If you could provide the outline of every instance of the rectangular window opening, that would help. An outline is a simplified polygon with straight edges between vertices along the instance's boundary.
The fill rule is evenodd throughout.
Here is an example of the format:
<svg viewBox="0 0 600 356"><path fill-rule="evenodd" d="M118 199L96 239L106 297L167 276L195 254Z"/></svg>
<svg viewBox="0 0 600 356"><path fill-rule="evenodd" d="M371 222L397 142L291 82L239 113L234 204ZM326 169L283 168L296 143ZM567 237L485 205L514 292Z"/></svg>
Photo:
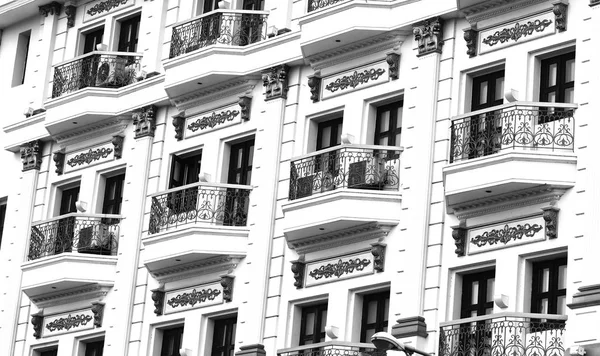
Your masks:
<svg viewBox="0 0 600 356"><path fill-rule="evenodd" d="M233 316L214 320L213 337L212 343L211 356L234 356L237 321L237 315Z"/></svg>
<svg viewBox="0 0 600 356"><path fill-rule="evenodd" d="M162 329L162 342L160 356L180 356L179 351L181 347L182 343L184 330L184 326L178 326L172 328L166 329Z"/></svg>
<svg viewBox="0 0 600 356"><path fill-rule="evenodd" d="M16 55L14 65L12 84L12 87L15 87L24 84L26 75L27 66L29 50L30 43L31 37L31 30L29 30L19 34L18 38Z"/></svg>

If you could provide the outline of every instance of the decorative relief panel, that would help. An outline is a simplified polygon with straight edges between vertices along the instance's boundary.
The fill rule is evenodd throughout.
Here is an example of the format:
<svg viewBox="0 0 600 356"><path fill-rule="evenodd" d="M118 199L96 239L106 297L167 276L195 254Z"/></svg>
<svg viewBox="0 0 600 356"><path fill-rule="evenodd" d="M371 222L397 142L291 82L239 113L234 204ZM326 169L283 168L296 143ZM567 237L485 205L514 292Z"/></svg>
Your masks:
<svg viewBox="0 0 600 356"><path fill-rule="evenodd" d="M306 263L305 276L305 286L308 287L339 280L351 278L374 273L373 255L370 250L368 251L346 256L338 257L330 259Z"/></svg>
<svg viewBox="0 0 600 356"><path fill-rule="evenodd" d="M321 98L324 99L330 98L341 94L345 94L356 90L387 82L389 78L389 68L388 63L385 61L378 62L340 73L328 76L322 79L320 86L321 86Z"/></svg>
<svg viewBox="0 0 600 356"><path fill-rule="evenodd" d="M66 153L64 159L65 164L64 167L64 173L79 169L84 168L102 163L113 160L115 157L115 152L113 142L108 142L101 145L77 151Z"/></svg>
<svg viewBox="0 0 600 356"><path fill-rule="evenodd" d="M201 114L188 117L185 122L185 137L187 138L202 134L209 131L219 129L233 125L238 124L242 122L242 113L239 104L237 103L213 111L201 113Z"/></svg>
<svg viewBox="0 0 600 356"><path fill-rule="evenodd" d="M72 332L90 329L94 329L94 314L91 309L85 310L44 317L42 335L42 337L47 337Z"/></svg>
<svg viewBox="0 0 600 356"><path fill-rule="evenodd" d="M482 54L510 46L519 43L528 41L555 33L557 29L555 15L552 11L523 19L485 30L479 31L479 53Z"/></svg>
<svg viewBox="0 0 600 356"><path fill-rule="evenodd" d="M469 230L468 235L469 254L472 254L528 243L545 240L544 225L544 220L542 216L537 216L524 219L501 223L499 224L486 226Z"/></svg>
<svg viewBox="0 0 600 356"><path fill-rule="evenodd" d="M223 288L220 281L212 283L168 292L165 293L164 314L167 314L195 308L199 308L222 303L224 302L224 297Z"/></svg>
<svg viewBox="0 0 600 356"><path fill-rule="evenodd" d="M121 9L127 7L134 5L135 0L97 0L89 3L85 5L84 10L84 15L83 20L84 22L103 16L107 14Z"/></svg>

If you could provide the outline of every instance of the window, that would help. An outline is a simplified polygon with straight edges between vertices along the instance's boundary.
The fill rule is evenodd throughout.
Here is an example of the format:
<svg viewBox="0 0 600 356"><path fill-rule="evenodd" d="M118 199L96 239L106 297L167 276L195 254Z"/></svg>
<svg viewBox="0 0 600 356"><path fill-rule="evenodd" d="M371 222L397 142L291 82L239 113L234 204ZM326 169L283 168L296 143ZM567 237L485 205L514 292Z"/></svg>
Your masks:
<svg viewBox="0 0 600 356"><path fill-rule="evenodd" d="M115 176L107 178L106 177L106 181L104 195L102 209L102 214L113 214L117 215L120 214L123 197L123 193L124 183L125 174L120 174Z"/></svg>
<svg viewBox="0 0 600 356"><path fill-rule="evenodd" d="M462 285L461 312L461 318L467 318L485 315L492 314L493 310L493 300L495 280L495 270L491 270L489 271L481 272L464 275Z"/></svg>
<svg viewBox="0 0 600 356"><path fill-rule="evenodd" d="M92 30L92 31L84 35L85 36L83 54L86 54L91 52L96 51L96 47L97 45L102 43L104 30L104 27L100 27L100 28Z"/></svg>
<svg viewBox="0 0 600 356"><path fill-rule="evenodd" d="M538 262L534 262L532 266L532 285L531 308L531 313L554 314L562 315L566 314L566 288L567 266L567 258L564 257L556 259Z"/></svg>
<svg viewBox="0 0 600 356"><path fill-rule="evenodd" d="M240 44L242 46L260 41L263 33L263 27L267 25L263 21L262 15L258 14L244 14L242 17L242 26ZM256 11L263 10L264 6L264 0L244 0L243 5L243 10L247 10Z"/></svg>
<svg viewBox="0 0 600 356"><path fill-rule="evenodd" d="M540 102L546 102L569 103L574 103L574 85L575 63L575 52L571 52L565 54L542 60L541 65L540 94Z"/></svg>
<svg viewBox="0 0 600 356"><path fill-rule="evenodd" d="M104 340L99 341L85 343L85 356L102 356L103 354Z"/></svg>
<svg viewBox="0 0 600 356"><path fill-rule="evenodd" d="M0 247L1 249L4 225L6 213L7 206L7 202L5 199L4 201L0 200Z"/></svg>
<svg viewBox="0 0 600 356"><path fill-rule="evenodd" d="M41 356L57 356L58 352L58 348L56 347L54 348L42 351L40 351L38 355Z"/></svg>
<svg viewBox="0 0 600 356"><path fill-rule="evenodd" d="M180 326L175 328L165 329L162 332L163 336L160 356L179 356L179 351L181 347L183 337L184 327Z"/></svg>
<svg viewBox="0 0 600 356"><path fill-rule="evenodd" d="M234 356L237 316L223 319L218 319L214 321L214 327L212 347L211 356Z"/></svg>
<svg viewBox="0 0 600 356"><path fill-rule="evenodd" d="M331 147L341 144L341 138L343 123L343 118L337 118L335 119L329 120L318 124L317 140L316 149L317 151Z"/></svg>
<svg viewBox="0 0 600 356"><path fill-rule="evenodd" d="M381 106L377 108L377 114L376 118L374 142L375 145L392 146L400 146L401 141L402 119L402 111L403 101L398 101L393 103Z"/></svg>
<svg viewBox="0 0 600 356"><path fill-rule="evenodd" d="M388 324L389 305L390 295L389 291L365 295L363 298L363 303L361 325L361 331L360 342L366 343L370 343L371 336L377 332L386 331Z"/></svg>
<svg viewBox="0 0 600 356"><path fill-rule="evenodd" d="M299 346L308 345L325 341L325 330L327 315L327 302L322 304L307 306L302 308L301 324L300 331Z"/></svg>
<svg viewBox="0 0 600 356"><path fill-rule="evenodd" d="M198 2L198 9L197 14L204 14L218 9L218 4L220 0L204 0Z"/></svg>
<svg viewBox="0 0 600 356"><path fill-rule="evenodd" d="M227 183L231 184L246 185L251 185L252 168L253 164L254 138L231 145L230 159L229 164L228 179ZM242 226L246 224L249 205L248 197L243 194L242 190L227 188L226 211L223 224L229 226Z"/></svg>
<svg viewBox="0 0 600 356"><path fill-rule="evenodd" d="M473 78L472 87L473 87L471 101L471 111L475 111L503 104L504 79L505 73L503 69L495 72L479 76Z"/></svg>
<svg viewBox="0 0 600 356"><path fill-rule="evenodd" d="M70 216L59 220L56 236L54 253L59 254L65 252L71 252L72 248L76 222L74 216ZM76 186L71 188L66 188L62 190L59 212L59 216L77 212L76 204L75 204L79 197L80 186Z"/></svg>
<svg viewBox="0 0 600 356"><path fill-rule="evenodd" d="M120 31L118 47L117 52L136 52L137 50L139 31L139 27L141 19L141 14L136 16L120 22Z"/></svg>
<svg viewBox="0 0 600 356"><path fill-rule="evenodd" d="M17 50L14 65L12 84L12 87L18 86L24 84L26 72L28 57L29 48L31 36L31 30L22 33L18 35Z"/></svg>
<svg viewBox="0 0 600 356"><path fill-rule="evenodd" d="M202 155L201 151L194 152L179 156L173 155L171 167L171 171L169 184L169 188L173 188L180 187L198 182L201 165L201 161ZM169 203L169 208L174 210L175 213L184 212L196 209L198 198L198 189L196 187L176 191L170 194Z"/></svg>

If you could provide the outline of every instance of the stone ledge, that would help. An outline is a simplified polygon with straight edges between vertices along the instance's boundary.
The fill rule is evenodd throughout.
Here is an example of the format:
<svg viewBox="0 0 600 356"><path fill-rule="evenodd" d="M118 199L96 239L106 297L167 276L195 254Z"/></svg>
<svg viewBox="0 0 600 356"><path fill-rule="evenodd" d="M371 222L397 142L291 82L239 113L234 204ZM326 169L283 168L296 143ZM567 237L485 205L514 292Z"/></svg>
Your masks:
<svg viewBox="0 0 600 356"><path fill-rule="evenodd" d="M427 331L427 326L423 317L419 316L400 319L397 320L397 324L392 327L392 335L397 338L404 338L409 337L418 336L426 338L428 335Z"/></svg>
<svg viewBox="0 0 600 356"><path fill-rule="evenodd" d="M241 346L239 351L235 353L235 356L264 356L266 355L266 351L264 349L264 345L260 344L255 344L251 345Z"/></svg>
<svg viewBox="0 0 600 356"><path fill-rule="evenodd" d="M600 305L600 283L595 285L583 286L578 288L579 292L573 295L573 302L567 305L571 309L577 309L586 307L591 306Z"/></svg>

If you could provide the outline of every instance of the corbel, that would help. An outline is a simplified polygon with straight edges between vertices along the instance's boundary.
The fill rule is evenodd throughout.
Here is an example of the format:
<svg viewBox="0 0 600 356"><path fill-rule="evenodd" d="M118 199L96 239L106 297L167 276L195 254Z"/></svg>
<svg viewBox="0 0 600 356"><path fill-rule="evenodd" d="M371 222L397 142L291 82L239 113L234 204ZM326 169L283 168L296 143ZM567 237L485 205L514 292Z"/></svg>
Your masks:
<svg viewBox="0 0 600 356"><path fill-rule="evenodd" d="M114 149L114 155L115 159L119 159L122 158L122 154L123 148L124 137L119 135L115 135L117 136L113 136L112 142Z"/></svg>
<svg viewBox="0 0 600 356"><path fill-rule="evenodd" d="M470 57L475 57L477 54L477 40L478 32L474 29L471 28L464 30L464 34L463 36L467 46L467 52L466 52L469 56Z"/></svg>
<svg viewBox="0 0 600 356"><path fill-rule="evenodd" d="M185 126L185 114L184 112L180 112L172 117L173 118L172 123L175 129L175 138L179 141L183 139Z"/></svg>
<svg viewBox="0 0 600 356"><path fill-rule="evenodd" d="M240 106L241 112L241 116L242 120L247 121L250 119L250 113L252 100L252 96L244 95L239 97L238 104Z"/></svg>
<svg viewBox="0 0 600 356"><path fill-rule="evenodd" d="M223 300L226 302L231 302L232 300L233 290L234 276L228 275L223 275L225 276L221 276L221 278L220 283L223 289Z"/></svg>
<svg viewBox="0 0 600 356"><path fill-rule="evenodd" d="M298 260L292 261L290 262L292 263L291 270L293 272L293 276L295 280L294 285L297 289L301 289L303 286L305 270L305 266L306 264L302 255Z"/></svg>
<svg viewBox="0 0 600 356"><path fill-rule="evenodd" d="M320 101L320 95L322 79L319 72L318 72L313 75L308 77L308 85L310 89L311 96L310 98L314 104L315 101L316 102Z"/></svg>
<svg viewBox="0 0 600 356"><path fill-rule="evenodd" d="M34 332L33 335L38 340L41 336L42 327L43 321L43 317L42 312L38 312L40 313L34 314L32 315L31 322L32 323Z"/></svg>
<svg viewBox="0 0 600 356"><path fill-rule="evenodd" d="M556 2L554 3L553 4L553 12L555 16L555 25L558 32L562 32L566 31L567 13L568 5L562 2Z"/></svg>
<svg viewBox="0 0 600 356"><path fill-rule="evenodd" d="M55 163L55 172L58 176L63 174L64 167L64 163L65 155L64 151L58 151L53 153L53 160Z"/></svg>
<svg viewBox="0 0 600 356"><path fill-rule="evenodd" d="M374 265L374 270L378 272L382 272L384 271L385 259L386 243L377 242L371 244L371 253L374 257L373 261Z"/></svg>
<svg viewBox="0 0 600 356"><path fill-rule="evenodd" d="M558 237L558 213L560 209L552 206L542 208L543 212L543 218L545 222L545 232L546 236L550 239L554 239Z"/></svg>
<svg viewBox="0 0 600 356"><path fill-rule="evenodd" d="M154 313L158 316L162 315L163 313L164 300L165 292L160 288L152 290L152 294L151 297L154 303Z"/></svg>
<svg viewBox="0 0 600 356"><path fill-rule="evenodd" d="M388 68L389 78L393 80L397 80L399 77L399 67L400 55L396 53L392 52L387 54L386 55L386 61L388 65Z"/></svg>
<svg viewBox="0 0 600 356"><path fill-rule="evenodd" d="M102 327L103 315L105 304L100 302L93 302L92 305L91 311L92 311L94 319L94 326L97 327Z"/></svg>
<svg viewBox="0 0 600 356"><path fill-rule="evenodd" d="M455 252L458 257L465 256L466 244L467 234L468 230L465 225L465 221L461 221L460 225L452 228L452 236L455 242L456 247Z"/></svg>

